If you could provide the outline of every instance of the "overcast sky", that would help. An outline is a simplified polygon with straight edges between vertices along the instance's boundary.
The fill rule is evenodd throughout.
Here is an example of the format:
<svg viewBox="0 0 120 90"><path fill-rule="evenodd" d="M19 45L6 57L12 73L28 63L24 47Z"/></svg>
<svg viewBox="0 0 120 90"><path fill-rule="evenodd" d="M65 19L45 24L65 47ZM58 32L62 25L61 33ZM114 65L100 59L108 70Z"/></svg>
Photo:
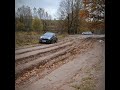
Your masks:
<svg viewBox="0 0 120 90"><path fill-rule="evenodd" d="M40 8L44 8L46 12L47 11L51 16L52 14L52 18L56 18L56 15L55 15L57 12L58 6L59 8L59 2L62 0L15 0L15 10L18 10L16 9L22 6L22 5L29 6L30 6L30 7L32 10L35 6L38 10L39 6Z"/></svg>

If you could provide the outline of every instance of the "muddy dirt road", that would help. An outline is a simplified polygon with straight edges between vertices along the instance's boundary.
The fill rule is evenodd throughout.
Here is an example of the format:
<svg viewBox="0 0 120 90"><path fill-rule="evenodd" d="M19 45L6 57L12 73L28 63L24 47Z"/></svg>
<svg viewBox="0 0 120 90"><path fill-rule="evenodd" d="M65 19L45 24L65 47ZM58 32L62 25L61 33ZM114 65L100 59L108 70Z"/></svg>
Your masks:
<svg viewBox="0 0 120 90"><path fill-rule="evenodd" d="M81 35L83 36L77 35L71 35L62 40L57 43L53 44L42 45L42 46L37 45L29 47L18 49L16 49L15 54L15 89L18 90L105 90L105 42L104 35Z"/></svg>

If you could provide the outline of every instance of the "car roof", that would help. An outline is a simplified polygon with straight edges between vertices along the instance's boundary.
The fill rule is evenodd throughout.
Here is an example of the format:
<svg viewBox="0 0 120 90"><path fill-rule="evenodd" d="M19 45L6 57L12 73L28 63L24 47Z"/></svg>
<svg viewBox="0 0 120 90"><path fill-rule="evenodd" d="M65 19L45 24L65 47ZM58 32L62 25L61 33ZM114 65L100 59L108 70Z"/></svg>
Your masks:
<svg viewBox="0 0 120 90"><path fill-rule="evenodd" d="M46 32L46 33L55 34L55 33L50 32Z"/></svg>
<svg viewBox="0 0 120 90"><path fill-rule="evenodd" d="M51 32L48 32L44 33L44 35L54 35L56 34Z"/></svg>

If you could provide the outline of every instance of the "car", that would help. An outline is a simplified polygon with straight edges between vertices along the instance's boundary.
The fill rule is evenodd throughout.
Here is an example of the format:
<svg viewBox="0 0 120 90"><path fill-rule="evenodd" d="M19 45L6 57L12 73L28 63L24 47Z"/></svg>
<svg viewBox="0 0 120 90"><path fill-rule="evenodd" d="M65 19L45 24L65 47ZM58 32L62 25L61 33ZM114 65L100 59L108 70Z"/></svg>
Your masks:
<svg viewBox="0 0 120 90"><path fill-rule="evenodd" d="M90 31L86 32L82 32L82 35L92 35L92 32Z"/></svg>
<svg viewBox="0 0 120 90"><path fill-rule="evenodd" d="M53 44L51 43L56 43L58 39L56 34L52 32L47 32L41 36L39 40L39 43L50 43Z"/></svg>

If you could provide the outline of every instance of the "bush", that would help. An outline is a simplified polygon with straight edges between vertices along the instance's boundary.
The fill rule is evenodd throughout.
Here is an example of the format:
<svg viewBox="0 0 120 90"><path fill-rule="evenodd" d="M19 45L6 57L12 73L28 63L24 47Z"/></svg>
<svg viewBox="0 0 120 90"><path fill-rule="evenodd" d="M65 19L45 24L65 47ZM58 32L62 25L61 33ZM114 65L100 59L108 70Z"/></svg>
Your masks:
<svg viewBox="0 0 120 90"><path fill-rule="evenodd" d="M32 29L36 31L42 31L43 30L43 26L41 20L39 18L35 18L34 20L33 18L32 25Z"/></svg>
<svg viewBox="0 0 120 90"><path fill-rule="evenodd" d="M23 23L19 21L16 23L16 30L19 31L24 31L25 30L25 26L24 23Z"/></svg>
<svg viewBox="0 0 120 90"><path fill-rule="evenodd" d="M37 44L39 42L39 38L41 34L38 32L28 32L18 31L20 32L15 32L15 47L23 46L26 45Z"/></svg>

